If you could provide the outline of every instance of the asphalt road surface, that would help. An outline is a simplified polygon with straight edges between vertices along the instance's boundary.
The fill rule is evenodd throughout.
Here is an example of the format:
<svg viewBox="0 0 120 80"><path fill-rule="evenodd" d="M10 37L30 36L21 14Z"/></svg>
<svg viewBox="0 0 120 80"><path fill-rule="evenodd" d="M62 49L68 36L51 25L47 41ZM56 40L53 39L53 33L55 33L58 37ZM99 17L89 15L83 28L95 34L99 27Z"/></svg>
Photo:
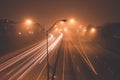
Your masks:
<svg viewBox="0 0 120 80"><path fill-rule="evenodd" d="M61 33L57 36L55 36L51 34L49 38L49 68L50 72L49 75L50 80L120 80L120 55L105 48L96 41L97 42L88 42L85 40L80 38L76 39L72 37L70 36L72 35L68 35L66 36ZM0 80L47 80L47 75L46 52L46 42L45 40L27 49L18 51L19 52L11 53L11 54L0 57Z"/></svg>

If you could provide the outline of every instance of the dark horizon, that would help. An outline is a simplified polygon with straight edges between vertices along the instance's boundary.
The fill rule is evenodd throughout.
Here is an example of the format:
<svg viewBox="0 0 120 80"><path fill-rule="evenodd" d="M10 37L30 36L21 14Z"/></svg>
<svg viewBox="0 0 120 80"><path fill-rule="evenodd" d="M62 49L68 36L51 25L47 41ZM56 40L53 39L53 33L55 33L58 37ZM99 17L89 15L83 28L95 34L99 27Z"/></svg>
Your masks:
<svg viewBox="0 0 120 80"><path fill-rule="evenodd" d="M70 1L64 0L57 1L55 0L40 0L42 1L36 0L37 1L29 0L11 0L13 1L7 0L1 0L0 3L0 18L10 19L17 20L22 20L28 18L30 18L36 21L41 23L43 25L48 26L55 22L55 20L65 18L74 18L81 24L86 25L90 24L97 25L102 24L108 22L120 22L120 15L119 17L120 11L120 4L119 6L120 1L116 0L99 0L95 1L73 0L68 0Z"/></svg>

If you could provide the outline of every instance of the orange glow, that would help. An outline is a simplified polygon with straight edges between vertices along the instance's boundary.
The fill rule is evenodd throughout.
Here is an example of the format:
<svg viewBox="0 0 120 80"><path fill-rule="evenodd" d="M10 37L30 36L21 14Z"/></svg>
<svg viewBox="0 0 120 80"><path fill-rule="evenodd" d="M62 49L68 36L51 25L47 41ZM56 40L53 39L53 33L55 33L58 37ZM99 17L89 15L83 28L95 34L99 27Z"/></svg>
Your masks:
<svg viewBox="0 0 120 80"><path fill-rule="evenodd" d="M58 28L54 29L57 31L58 31Z"/></svg>
<svg viewBox="0 0 120 80"><path fill-rule="evenodd" d="M23 33L19 32L17 33L20 35Z"/></svg>
<svg viewBox="0 0 120 80"><path fill-rule="evenodd" d="M31 28L27 26L26 29L27 30L29 30Z"/></svg>
<svg viewBox="0 0 120 80"><path fill-rule="evenodd" d="M58 30L61 32L62 30L63 29Z"/></svg>
<svg viewBox="0 0 120 80"><path fill-rule="evenodd" d="M64 23L65 22L61 21L60 24L63 25Z"/></svg>
<svg viewBox="0 0 120 80"><path fill-rule="evenodd" d="M57 25L54 26L57 27Z"/></svg>
<svg viewBox="0 0 120 80"><path fill-rule="evenodd" d="M26 23L27 25L31 25L32 24L32 20L28 19L27 18Z"/></svg>
<svg viewBox="0 0 120 80"><path fill-rule="evenodd" d="M76 32L79 32L79 30L76 30Z"/></svg>
<svg viewBox="0 0 120 80"><path fill-rule="evenodd" d="M80 28L82 28L81 24L79 27Z"/></svg>
<svg viewBox="0 0 120 80"><path fill-rule="evenodd" d="M85 32L88 30L84 29L82 30Z"/></svg>
<svg viewBox="0 0 120 80"><path fill-rule="evenodd" d="M67 32L67 28L65 26L64 31Z"/></svg>
<svg viewBox="0 0 120 80"><path fill-rule="evenodd" d="M29 34L34 34L34 32L32 31L28 31Z"/></svg>
<svg viewBox="0 0 120 80"><path fill-rule="evenodd" d="M96 31L94 27L93 29L92 27L91 32L95 32Z"/></svg>
<svg viewBox="0 0 120 80"><path fill-rule="evenodd" d="M75 23L75 21L72 17L72 19L70 19L70 23L73 23L71 24Z"/></svg>

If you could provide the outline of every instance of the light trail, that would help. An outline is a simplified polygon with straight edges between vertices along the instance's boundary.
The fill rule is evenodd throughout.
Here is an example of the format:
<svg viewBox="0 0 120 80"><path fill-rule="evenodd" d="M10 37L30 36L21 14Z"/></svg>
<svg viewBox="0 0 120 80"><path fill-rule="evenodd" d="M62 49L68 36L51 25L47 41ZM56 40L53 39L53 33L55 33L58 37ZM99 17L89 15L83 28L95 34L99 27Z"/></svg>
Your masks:
<svg viewBox="0 0 120 80"><path fill-rule="evenodd" d="M0 71L1 73L5 71L4 70L8 69L9 67L14 66L12 69L7 72L7 75L1 77L1 79L6 79L6 78L10 80L14 80L15 79L20 80L32 70L36 65L41 64L46 57L46 52L47 54L46 49L47 49L46 46L46 41L43 41L43 42L33 47L22 53L21 53L18 55L14 57L9 59L9 60L6 61L1 64L0 65ZM48 40L49 44L47 45L49 45L48 49L49 53L48 51L49 55L51 52L57 45L62 39L63 35L61 32L59 36L55 38L51 33L50 36ZM15 64L19 62L21 62L19 61L23 61L18 65Z"/></svg>
<svg viewBox="0 0 120 80"><path fill-rule="evenodd" d="M83 48L82 49L82 44L81 47L82 51L78 48L80 47L76 47L78 46L72 41L74 44L74 45L83 58L86 63L91 69L94 73L95 75L99 75L98 74L96 70L91 62L85 52Z"/></svg>
<svg viewBox="0 0 120 80"><path fill-rule="evenodd" d="M27 71L26 69L25 72L18 78L19 79L17 80L22 79L22 77L26 74L39 62L39 65L46 57L46 52L47 54L46 49L44 49L43 53L42 51L42 56L39 56L36 61L32 64L33 65L28 68L27 67ZM53 43L49 46L48 50L48 54L49 53L52 51L62 38L63 36L62 32L59 37L54 41L52 41ZM37 54L37 56L38 56L38 55ZM29 64L29 63L28 62L28 64Z"/></svg>
<svg viewBox="0 0 120 80"><path fill-rule="evenodd" d="M80 43L80 47L77 46L75 42L71 37L72 36L68 35L70 39L70 40L74 45L80 54L83 58L87 65L88 65L95 75L99 75L98 74L92 63L88 57L83 47L82 46L81 41ZM71 33L71 35L72 35L72 34Z"/></svg>
<svg viewBox="0 0 120 80"><path fill-rule="evenodd" d="M0 65L0 72L12 65L24 58L29 55L31 55L31 53L32 53L39 49L47 43L44 41L42 43L37 45L38 46L33 46L35 47L31 48L28 50L22 53L21 53L18 55L12 58L1 64ZM50 35L50 37L48 41L50 41L53 37L53 35Z"/></svg>

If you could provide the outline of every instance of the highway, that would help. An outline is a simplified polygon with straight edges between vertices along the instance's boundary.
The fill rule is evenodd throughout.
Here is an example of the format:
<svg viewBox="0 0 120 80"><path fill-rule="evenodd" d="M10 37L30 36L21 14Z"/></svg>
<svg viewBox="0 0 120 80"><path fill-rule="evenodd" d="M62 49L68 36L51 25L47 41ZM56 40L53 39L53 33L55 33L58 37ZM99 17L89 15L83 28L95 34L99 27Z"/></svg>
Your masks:
<svg viewBox="0 0 120 80"><path fill-rule="evenodd" d="M120 59L120 55L116 54L116 53L105 48L96 41L97 42L88 42L80 37L76 38L78 39L71 37L75 35L70 34L69 36L68 34L66 35L61 33L57 36L53 36L55 35L50 34L49 39L49 58L50 80L120 80L120 62L119 64ZM0 58L0 80L47 80L47 74L46 67L47 69L46 56L46 41L44 40L36 45L24 51L23 51L16 55L9 57L4 56Z"/></svg>
<svg viewBox="0 0 120 80"><path fill-rule="evenodd" d="M58 61L58 67L61 66L62 68L63 69L59 70L60 68L56 69L58 70L57 76L58 74L59 76L60 70L62 74L61 77L60 75L58 80L119 80L120 78L120 65L119 60L120 62L120 57L119 53L115 52L112 51L105 48L104 46L97 42L97 40L95 41L90 42L84 39L81 39L83 38L78 36L76 37L78 38L72 37L76 35L70 33L66 35L65 35L64 39L64 43L62 49L64 51L60 52L64 54L61 57L60 61ZM61 65L61 60L63 61L63 65Z"/></svg>
<svg viewBox="0 0 120 80"><path fill-rule="evenodd" d="M42 65L42 62L45 60L46 56L46 40L44 40L44 41L40 43L35 46L30 48L25 51L20 52L19 54L14 56L8 57L8 58L7 60L6 56L1 57L0 60L0 80L23 80L21 79L25 77L24 76L28 74L32 69L38 65ZM49 44L49 49L48 47L49 53L51 53L51 52L57 45L61 40L61 39L63 35L64 34L61 34L57 37L56 37L52 35L51 34L48 40ZM52 56L54 54L49 54ZM46 66L46 62L44 62L45 64Z"/></svg>

